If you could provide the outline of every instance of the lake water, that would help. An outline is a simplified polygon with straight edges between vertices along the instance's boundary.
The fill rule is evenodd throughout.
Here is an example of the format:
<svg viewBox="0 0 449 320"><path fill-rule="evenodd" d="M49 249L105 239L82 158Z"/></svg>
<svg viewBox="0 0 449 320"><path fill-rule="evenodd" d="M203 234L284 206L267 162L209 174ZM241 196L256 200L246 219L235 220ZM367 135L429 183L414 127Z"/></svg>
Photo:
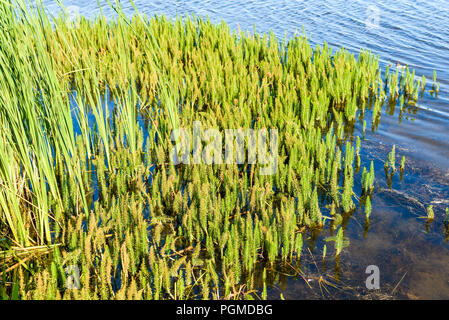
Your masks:
<svg viewBox="0 0 449 320"><path fill-rule="evenodd" d="M364 156L365 160L375 159L377 182L369 231L364 224L364 213L356 213L349 219L347 229L350 245L342 254L339 262L329 256L324 265L319 253L324 242L322 234L311 247L311 254L304 254L303 271L307 279L288 277L273 284L270 290L269 298L279 298L281 292L286 299L301 298L394 298L416 299L449 298L449 246L446 239L443 221L445 208L449 206L449 43L449 1L413 1L409 0L387 1L304 1L300 0L238 1L171 1L152 1L136 0L135 4L140 11L149 15L162 14L172 17L185 14L209 17L212 22L224 21L234 29L263 32L273 31L280 39L293 36L296 30L301 34L303 26L313 44L323 44L325 40L333 48L344 47L357 54L360 48L369 49L379 57L383 68L389 63L407 65L416 71L417 76L425 75L431 85L434 69L440 84L439 96L435 98L427 91L416 107L402 117L398 117L399 110L395 110L393 115L383 114L378 131L367 135ZM392 183L393 191L389 191L383 172L383 161L394 143L398 154L407 156L407 168L402 181L396 176ZM62 1L71 11L92 18L100 12L96 1ZM377 265L380 271L380 290L370 291L365 288L366 270L367 265ZM434 204L436 219L429 227L421 216L426 214L423 207ZM108 6L107 1L100 1L105 16L111 16L115 13ZM59 10L53 1L43 0L51 14ZM122 1L123 10L129 15L135 11L128 1ZM295 274L290 269L287 274Z"/></svg>

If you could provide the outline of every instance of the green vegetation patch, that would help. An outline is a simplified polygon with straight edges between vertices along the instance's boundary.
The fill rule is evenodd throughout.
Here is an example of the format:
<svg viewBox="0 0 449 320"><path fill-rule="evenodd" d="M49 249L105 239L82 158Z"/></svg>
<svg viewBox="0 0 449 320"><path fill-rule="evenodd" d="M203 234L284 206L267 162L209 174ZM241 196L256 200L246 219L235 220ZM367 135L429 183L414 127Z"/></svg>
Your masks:
<svg viewBox="0 0 449 320"><path fill-rule="evenodd" d="M401 108L416 103L422 85L409 70L381 73L378 58L364 50L356 56L343 48L335 52L326 45L313 48L304 35L280 42L273 34L233 33L225 23L214 25L208 21L194 17L170 21L163 17L125 17L118 8L115 20L100 16L93 20L81 19L71 22L64 16L51 21L40 6L32 11L15 1L0 1L0 216L3 280L3 294L23 299L135 299L266 298L267 275L285 264L299 264L302 246L311 231L331 228L337 256L347 244L340 224L354 212L357 203L366 203L366 218L370 216L374 174L373 166L361 169L360 152L367 119L374 131L379 122L382 106L400 104ZM174 129L183 128L191 132L195 121L201 121L202 129L276 129L278 133L278 167L273 175L260 175L263 164L244 162L240 164L172 164L170 153L174 146L171 135ZM362 182L362 194L355 195L355 176ZM353 138L357 121L363 126L363 135ZM394 151L385 167L394 168Z"/></svg>

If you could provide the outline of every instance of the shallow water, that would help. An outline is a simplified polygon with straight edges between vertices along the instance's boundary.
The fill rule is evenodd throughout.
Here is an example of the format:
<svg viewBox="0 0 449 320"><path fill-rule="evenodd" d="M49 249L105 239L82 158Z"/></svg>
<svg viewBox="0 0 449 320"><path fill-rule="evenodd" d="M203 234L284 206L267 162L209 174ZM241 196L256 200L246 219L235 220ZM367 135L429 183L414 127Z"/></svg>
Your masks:
<svg viewBox="0 0 449 320"><path fill-rule="evenodd" d="M187 14L208 17L214 22L224 21L234 29L263 32L273 31L280 39L293 36L296 29L301 34L303 25L313 44L323 44L326 40L334 49L343 46L357 55L359 48L367 48L379 56L383 69L390 62L394 65L396 61L415 69L417 76L425 75L427 79L427 90L417 107L400 117L398 108L391 116L384 111L377 133L366 132L362 166L375 159L377 181L369 230L365 228L363 211L356 212L348 220L347 229L350 245L342 254L335 271L336 260L332 257L332 244L327 242L328 252L324 269L321 256L325 235L321 235L302 259L301 270L306 277L288 277L272 286L269 297L279 299L281 291L286 299L303 298L399 298L409 299L422 298L449 298L449 249L443 223L444 209L449 206L449 56L449 0L431 2L403 0L394 1L304 1L300 0L238 1L158 1L136 0L135 4L140 11L150 15L162 13L170 17ZM406 169L402 181L397 173L392 179L392 192L388 189L382 164L394 143L397 155L406 155ZM62 1L70 10L92 18L100 12L96 1ZM380 270L380 290L370 291L365 288L365 270L368 265L378 265ZM435 221L427 227L425 219L420 218L429 204L434 204ZM437 79L440 83L440 91L437 99L428 92L432 84L433 70L437 70ZM100 1L104 15L110 16L114 14L105 1ZM43 2L53 14L58 10L52 0ZM132 15L134 8L126 1L122 1L124 11ZM295 273L293 269L285 272L291 275Z"/></svg>

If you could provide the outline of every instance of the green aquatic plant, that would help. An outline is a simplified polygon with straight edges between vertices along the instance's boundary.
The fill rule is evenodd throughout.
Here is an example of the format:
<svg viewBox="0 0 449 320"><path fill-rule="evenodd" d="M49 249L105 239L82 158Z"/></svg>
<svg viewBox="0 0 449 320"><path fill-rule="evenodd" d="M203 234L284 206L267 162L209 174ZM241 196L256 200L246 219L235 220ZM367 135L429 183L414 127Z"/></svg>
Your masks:
<svg viewBox="0 0 449 320"><path fill-rule="evenodd" d="M405 167L405 156L403 156L401 160L400 169L402 171L404 171Z"/></svg>
<svg viewBox="0 0 449 320"><path fill-rule="evenodd" d="M372 190L374 186L375 176L374 166L374 162L372 161L371 160L370 167L370 171L368 172L365 166L363 169L362 174L362 191L365 193L370 193Z"/></svg>
<svg viewBox="0 0 449 320"><path fill-rule="evenodd" d="M344 231L343 227L340 227L338 231L336 236L327 237L326 240L327 241L332 241L334 242L335 254L337 257L341 255L340 254L345 247L349 246L349 240L344 237Z"/></svg>
<svg viewBox="0 0 449 320"><path fill-rule="evenodd" d="M435 216L434 217L433 205L429 205L427 208L427 220L429 221L433 221Z"/></svg>
<svg viewBox="0 0 449 320"><path fill-rule="evenodd" d="M389 99L407 102L418 86L413 73L390 74L382 81L378 57L363 49L357 56L342 48L334 52L328 45L312 47L304 34L280 43L274 34L249 34L232 32L225 22L215 25L205 18L187 17L170 20L163 16L145 17L138 12L132 17L125 16L118 2L111 6L118 15L108 20L102 15L90 20L82 17L75 24L67 23L64 16L48 18L42 5L30 10L20 1L0 1L0 123L0 220L2 234L15 245L4 269L8 278L13 270L20 275L19 286L5 290L24 299L176 299L267 298L269 283L282 268L300 260L310 232L320 232L324 228L338 229L334 240L337 257L348 243L344 236L344 227L357 205L358 171L362 166L362 200L366 195L365 214L369 216L375 176L373 160L368 172L362 151L364 140L354 134L362 123L365 137L366 117L371 112L374 130L379 123L382 109ZM191 141L190 163L173 164L170 152L181 136L171 135L177 127L192 133L198 120L201 124L200 134L210 129L278 129L278 169L271 175L258 174L265 164L251 161L249 152L238 162L206 164L198 160L197 145ZM67 290L67 270L79 269L80 290ZM394 154L388 164L394 167Z"/></svg>
<svg viewBox="0 0 449 320"><path fill-rule="evenodd" d="M388 157L386 161L384 166L386 170L391 169L393 173L394 172L396 171L395 164L395 157L396 159L395 150L395 146L394 144L391 151L388 155Z"/></svg>
<svg viewBox="0 0 449 320"><path fill-rule="evenodd" d="M322 258L324 262L326 256L327 250L326 244L323 245L323 249Z"/></svg>
<svg viewBox="0 0 449 320"><path fill-rule="evenodd" d="M437 88L436 87L436 70L434 70L433 73L433 89Z"/></svg>
<svg viewBox="0 0 449 320"><path fill-rule="evenodd" d="M421 87L421 97L423 94L425 89L426 79L425 75L422 76Z"/></svg>
<svg viewBox="0 0 449 320"><path fill-rule="evenodd" d="M367 219L369 219L369 218L371 214L372 209L370 196L367 196L366 200L365 201L365 214Z"/></svg>

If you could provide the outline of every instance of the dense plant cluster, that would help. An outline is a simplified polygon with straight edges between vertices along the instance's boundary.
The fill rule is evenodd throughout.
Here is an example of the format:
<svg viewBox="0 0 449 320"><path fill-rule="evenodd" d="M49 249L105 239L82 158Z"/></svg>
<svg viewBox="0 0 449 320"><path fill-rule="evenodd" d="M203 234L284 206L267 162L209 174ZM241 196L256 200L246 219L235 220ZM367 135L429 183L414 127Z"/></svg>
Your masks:
<svg viewBox="0 0 449 320"><path fill-rule="evenodd" d="M50 21L41 8L31 11L14 8L19 2L0 2L0 193L1 227L12 248L4 251L4 265L16 285L7 288L20 298L133 299L160 299L266 297L266 272L287 261L298 263L305 238L309 231L328 227L336 233L336 254L342 250L344 229L340 225L356 208L354 180L358 171L362 184L361 202L369 218L374 180L374 167L361 168L360 153L364 137L353 137L356 121L365 127L368 112L374 130L379 122L381 108L386 103L414 104L421 85L408 70L382 73L377 58L369 52L360 51L357 57L343 48L334 52L326 45L313 48L304 35L280 42L273 34L249 34L232 32L225 23L217 25L195 17L170 21L163 17L148 18L137 15L127 19L119 9L116 19L102 17L69 22L63 17ZM278 169L274 175L259 175L259 164L172 165L169 155L173 145L170 136L173 129L181 127L190 130L194 121L201 121L203 129L254 128L276 128L279 132ZM80 270L80 290L66 290L67 266L78 266Z"/></svg>

